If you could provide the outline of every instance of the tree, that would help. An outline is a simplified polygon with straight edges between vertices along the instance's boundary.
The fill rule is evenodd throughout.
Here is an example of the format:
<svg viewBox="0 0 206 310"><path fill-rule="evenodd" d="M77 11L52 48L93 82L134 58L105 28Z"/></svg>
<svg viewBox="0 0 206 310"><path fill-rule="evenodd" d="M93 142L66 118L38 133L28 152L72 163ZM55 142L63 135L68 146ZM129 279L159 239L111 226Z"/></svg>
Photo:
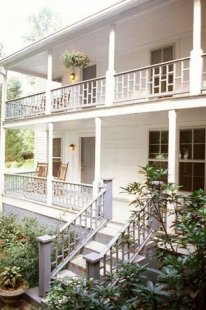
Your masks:
<svg viewBox="0 0 206 310"><path fill-rule="evenodd" d="M25 33L23 37L26 42L34 42L51 33L57 30L61 27L61 24L59 14L55 13L51 9L44 7L36 14L29 16L29 25L27 33Z"/></svg>
<svg viewBox="0 0 206 310"><path fill-rule="evenodd" d="M10 78L8 82L7 93L7 99L10 100L14 99L20 96L22 92L21 85L22 87L21 81L17 78L15 77L11 77L13 78Z"/></svg>

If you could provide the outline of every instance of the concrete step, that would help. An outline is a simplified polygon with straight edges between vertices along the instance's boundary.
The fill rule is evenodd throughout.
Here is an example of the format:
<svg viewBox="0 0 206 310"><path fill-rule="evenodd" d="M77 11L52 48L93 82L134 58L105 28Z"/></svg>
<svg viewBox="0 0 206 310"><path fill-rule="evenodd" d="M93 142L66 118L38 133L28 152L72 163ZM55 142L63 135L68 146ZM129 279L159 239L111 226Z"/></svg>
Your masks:
<svg viewBox="0 0 206 310"><path fill-rule="evenodd" d="M82 254L79 254L77 255L70 261L69 266L69 271L70 271L75 274L79 276L84 277L86 274L86 260L84 259Z"/></svg>
<svg viewBox="0 0 206 310"><path fill-rule="evenodd" d="M91 252L100 253L104 249L106 245L101 243L94 240L93 240L91 241L90 241L86 244L81 253L81 254L85 255L91 253Z"/></svg>
<svg viewBox="0 0 206 310"><path fill-rule="evenodd" d="M94 238L94 240L100 243L102 243L106 245L107 244L108 244L111 239L115 236L116 236L116 235L121 228L121 226L119 229L115 229L115 228L110 226L109 228L108 225L107 226L98 231Z"/></svg>
<svg viewBox="0 0 206 310"><path fill-rule="evenodd" d="M67 269L63 269L65 270L61 270L58 275L59 276L62 278L66 278L64 277L71 278L79 276L75 273Z"/></svg>

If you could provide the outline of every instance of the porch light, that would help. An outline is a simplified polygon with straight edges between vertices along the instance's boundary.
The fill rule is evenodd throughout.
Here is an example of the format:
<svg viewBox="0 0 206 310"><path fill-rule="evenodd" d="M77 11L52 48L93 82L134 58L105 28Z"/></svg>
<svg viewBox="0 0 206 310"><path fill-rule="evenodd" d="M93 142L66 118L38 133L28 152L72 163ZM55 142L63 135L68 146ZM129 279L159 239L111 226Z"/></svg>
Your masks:
<svg viewBox="0 0 206 310"><path fill-rule="evenodd" d="M76 150L75 149L75 145L74 144L70 144L69 146L69 150L72 151Z"/></svg>
<svg viewBox="0 0 206 310"><path fill-rule="evenodd" d="M71 73L69 77L71 81L75 81L76 79L76 75L73 71L73 73Z"/></svg>

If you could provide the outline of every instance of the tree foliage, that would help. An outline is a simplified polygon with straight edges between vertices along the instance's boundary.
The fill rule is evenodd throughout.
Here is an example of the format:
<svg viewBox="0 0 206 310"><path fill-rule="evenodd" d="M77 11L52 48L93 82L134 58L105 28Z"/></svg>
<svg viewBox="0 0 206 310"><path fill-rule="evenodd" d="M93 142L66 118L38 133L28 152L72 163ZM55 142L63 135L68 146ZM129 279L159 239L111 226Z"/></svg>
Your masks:
<svg viewBox="0 0 206 310"><path fill-rule="evenodd" d="M24 35L23 37L26 42L34 42L40 39L44 36L49 34L57 30L61 27L59 15L50 9L46 7L44 7L36 14L29 16L28 23L28 30Z"/></svg>

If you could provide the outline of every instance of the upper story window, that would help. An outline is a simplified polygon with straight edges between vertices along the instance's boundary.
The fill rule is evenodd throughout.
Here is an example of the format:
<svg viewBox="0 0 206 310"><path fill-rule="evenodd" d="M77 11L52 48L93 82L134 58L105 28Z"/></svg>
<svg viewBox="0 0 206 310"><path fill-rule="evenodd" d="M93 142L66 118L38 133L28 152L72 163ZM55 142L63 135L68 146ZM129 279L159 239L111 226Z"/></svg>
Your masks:
<svg viewBox="0 0 206 310"><path fill-rule="evenodd" d="M168 157L168 131L166 130L155 130L149 132L149 164L150 164L157 168L162 168L167 169L168 165L167 163Z"/></svg>
<svg viewBox="0 0 206 310"><path fill-rule="evenodd" d="M206 136L205 132L205 128L195 128L193 129L186 129L180 130L180 144L179 167L179 183L182 187L182 190L187 191L192 191L196 190L200 188L205 189L205 165L206 161L205 150L205 140Z"/></svg>

